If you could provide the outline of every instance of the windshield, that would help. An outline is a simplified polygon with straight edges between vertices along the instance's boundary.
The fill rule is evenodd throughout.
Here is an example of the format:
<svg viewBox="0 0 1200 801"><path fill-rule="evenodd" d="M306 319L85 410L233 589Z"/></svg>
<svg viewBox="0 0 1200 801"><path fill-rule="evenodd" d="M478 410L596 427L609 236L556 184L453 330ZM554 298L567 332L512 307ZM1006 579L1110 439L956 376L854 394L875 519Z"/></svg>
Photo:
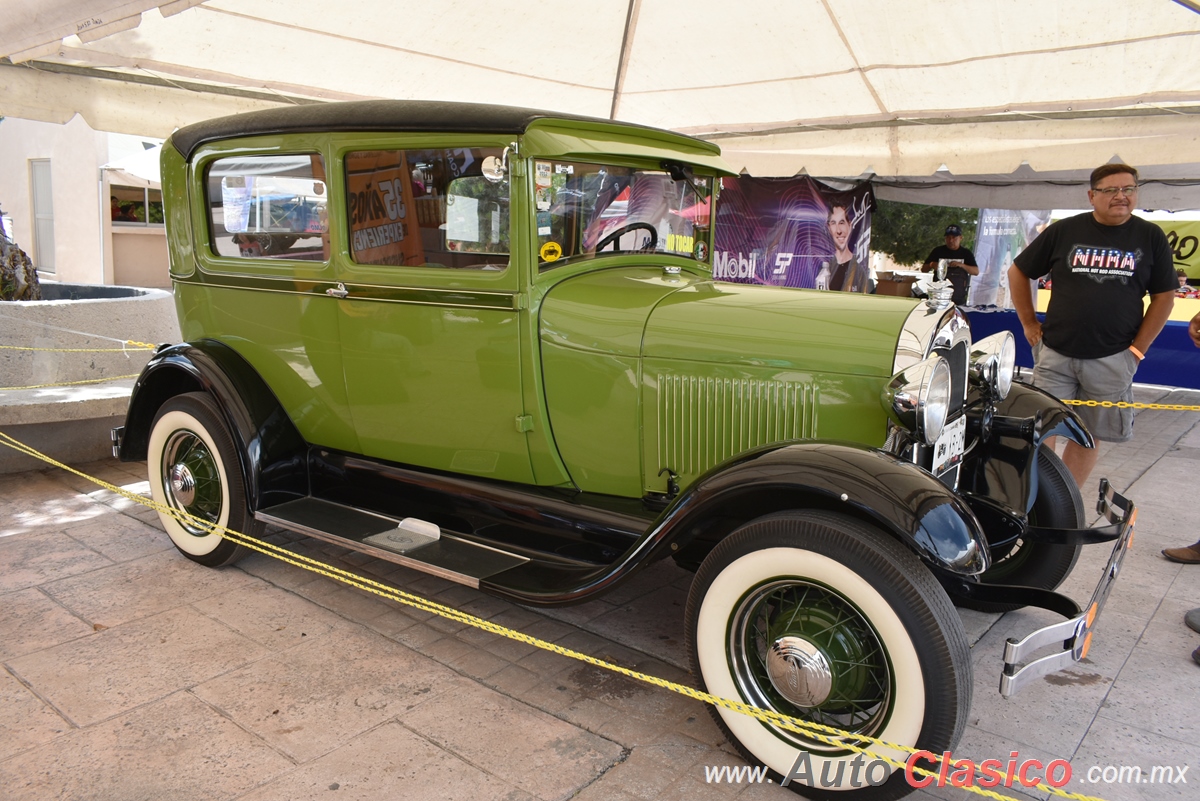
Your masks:
<svg viewBox="0 0 1200 801"><path fill-rule="evenodd" d="M693 176L681 165L668 165L670 171L641 169L592 163L536 160L535 164L537 237L540 269L550 269L572 258L622 252L664 253L706 260L711 219L711 177Z"/></svg>

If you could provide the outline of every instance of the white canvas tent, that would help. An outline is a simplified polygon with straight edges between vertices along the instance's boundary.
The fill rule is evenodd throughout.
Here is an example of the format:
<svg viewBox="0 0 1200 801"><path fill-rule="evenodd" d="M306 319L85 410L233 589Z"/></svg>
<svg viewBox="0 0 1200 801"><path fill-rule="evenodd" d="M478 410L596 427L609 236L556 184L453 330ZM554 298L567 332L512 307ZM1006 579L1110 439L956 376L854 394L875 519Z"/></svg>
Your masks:
<svg viewBox="0 0 1200 801"><path fill-rule="evenodd" d="M595 0L590 4L520 0L349 0L341 4L302 0L0 0L0 114L61 122L79 112L94 128L164 137L179 125L222 114L288 103L383 97L495 102L624 119L717 140L734 167L756 175L878 176L881 197L917 194L927 202L962 202L967 205L1047 208L1081 203L1080 176L1115 157L1145 168L1153 180L1141 198L1147 206L1200 208L1200 16L1191 0L964 0L948 4L930 0ZM1066 181L1074 199L1065 203L1054 182Z"/></svg>
<svg viewBox="0 0 1200 801"><path fill-rule="evenodd" d="M159 162L161 147L153 147L132 154L100 166L105 172L110 183L139 188L161 189L161 182Z"/></svg>

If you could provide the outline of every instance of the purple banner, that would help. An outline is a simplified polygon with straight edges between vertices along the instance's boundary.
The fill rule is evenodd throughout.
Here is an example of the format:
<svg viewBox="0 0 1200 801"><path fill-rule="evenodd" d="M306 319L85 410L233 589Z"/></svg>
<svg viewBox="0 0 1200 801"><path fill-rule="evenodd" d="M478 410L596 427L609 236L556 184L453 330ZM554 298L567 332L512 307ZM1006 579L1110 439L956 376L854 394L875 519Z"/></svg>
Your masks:
<svg viewBox="0 0 1200 801"><path fill-rule="evenodd" d="M717 230L713 274L715 279L735 282L862 292L868 292L870 228L874 197L870 184L865 182L843 192L810 178L757 178L741 176L723 179L716 221Z"/></svg>

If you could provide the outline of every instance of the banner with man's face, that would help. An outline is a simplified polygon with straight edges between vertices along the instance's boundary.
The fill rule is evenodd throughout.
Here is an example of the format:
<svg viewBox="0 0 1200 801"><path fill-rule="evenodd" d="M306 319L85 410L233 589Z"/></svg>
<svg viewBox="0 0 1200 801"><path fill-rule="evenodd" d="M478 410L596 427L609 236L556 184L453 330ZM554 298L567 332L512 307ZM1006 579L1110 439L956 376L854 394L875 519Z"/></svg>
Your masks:
<svg viewBox="0 0 1200 801"><path fill-rule="evenodd" d="M717 214L717 231L713 264L715 279L735 282L862 292L868 289L871 215L875 203L871 184L864 182L847 191L838 190L810 178L756 178L741 176L723 179Z"/></svg>

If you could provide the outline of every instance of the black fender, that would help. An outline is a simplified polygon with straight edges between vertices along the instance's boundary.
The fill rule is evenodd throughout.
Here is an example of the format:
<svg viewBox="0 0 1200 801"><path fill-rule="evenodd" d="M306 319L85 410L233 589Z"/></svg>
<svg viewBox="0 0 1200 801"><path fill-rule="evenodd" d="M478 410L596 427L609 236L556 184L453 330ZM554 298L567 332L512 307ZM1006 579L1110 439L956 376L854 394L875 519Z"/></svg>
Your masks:
<svg viewBox="0 0 1200 801"><path fill-rule="evenodd" d="M966 502L925 470L883 451L847 442L809 441L756 449L714 469L687 488L658 521L648 540L669 543L681 565L698 564L717 541L743 523L766 514L789 509L821 509L852 515L888 533L907 546L933 568L961 575L976 575L990 565L983 530Z"/></svg>
<svg viewBox="0 0 1200 801"><path fill-rule="evenodd" d="M715 466L676 497L627 551L611 564L597 568L553 569L531 562L481 580L480 589L529 605L566 605L590 600L609 590L658 559L673 555L684 568L696 567L719 541L747 522L762 516L785 510L832 510L855 517L886 532L914 551L944 581L975 576L990 567L990 557L979 522L961 498L925 470L885 452L848 442L807 441L763 446Z"/></svg>
<svg viewBox="0 0 1200 801"><path fill-rule="evenodd" d="M961 491L980 500L978 505L972 499L972 506L979 513L985 504L994 513L1005 513L1022 520L1032 507L1036 495L1037 479L1037 450L1046 438L1063 436L1085 447L1095 447L1095 442L1078 415L1054 396L1030 385L1014 381L1007 397L1000 401L990 400L973 386L967 400L967 431L970 448L964 457L959 486Z"/></svg>
<svg viewBox="0 0 1200 801"><path fill-rule="evenodd" d="M160 348L145 367L134 386L117 455L122 462L146 459L151 425L160 406L174 395L199 391L208 393L221 411L237 449L246 486L247 501L252 511L308 494L307 445L267 384L244 358L229 346L214 340L203 340Z"/></svg>

